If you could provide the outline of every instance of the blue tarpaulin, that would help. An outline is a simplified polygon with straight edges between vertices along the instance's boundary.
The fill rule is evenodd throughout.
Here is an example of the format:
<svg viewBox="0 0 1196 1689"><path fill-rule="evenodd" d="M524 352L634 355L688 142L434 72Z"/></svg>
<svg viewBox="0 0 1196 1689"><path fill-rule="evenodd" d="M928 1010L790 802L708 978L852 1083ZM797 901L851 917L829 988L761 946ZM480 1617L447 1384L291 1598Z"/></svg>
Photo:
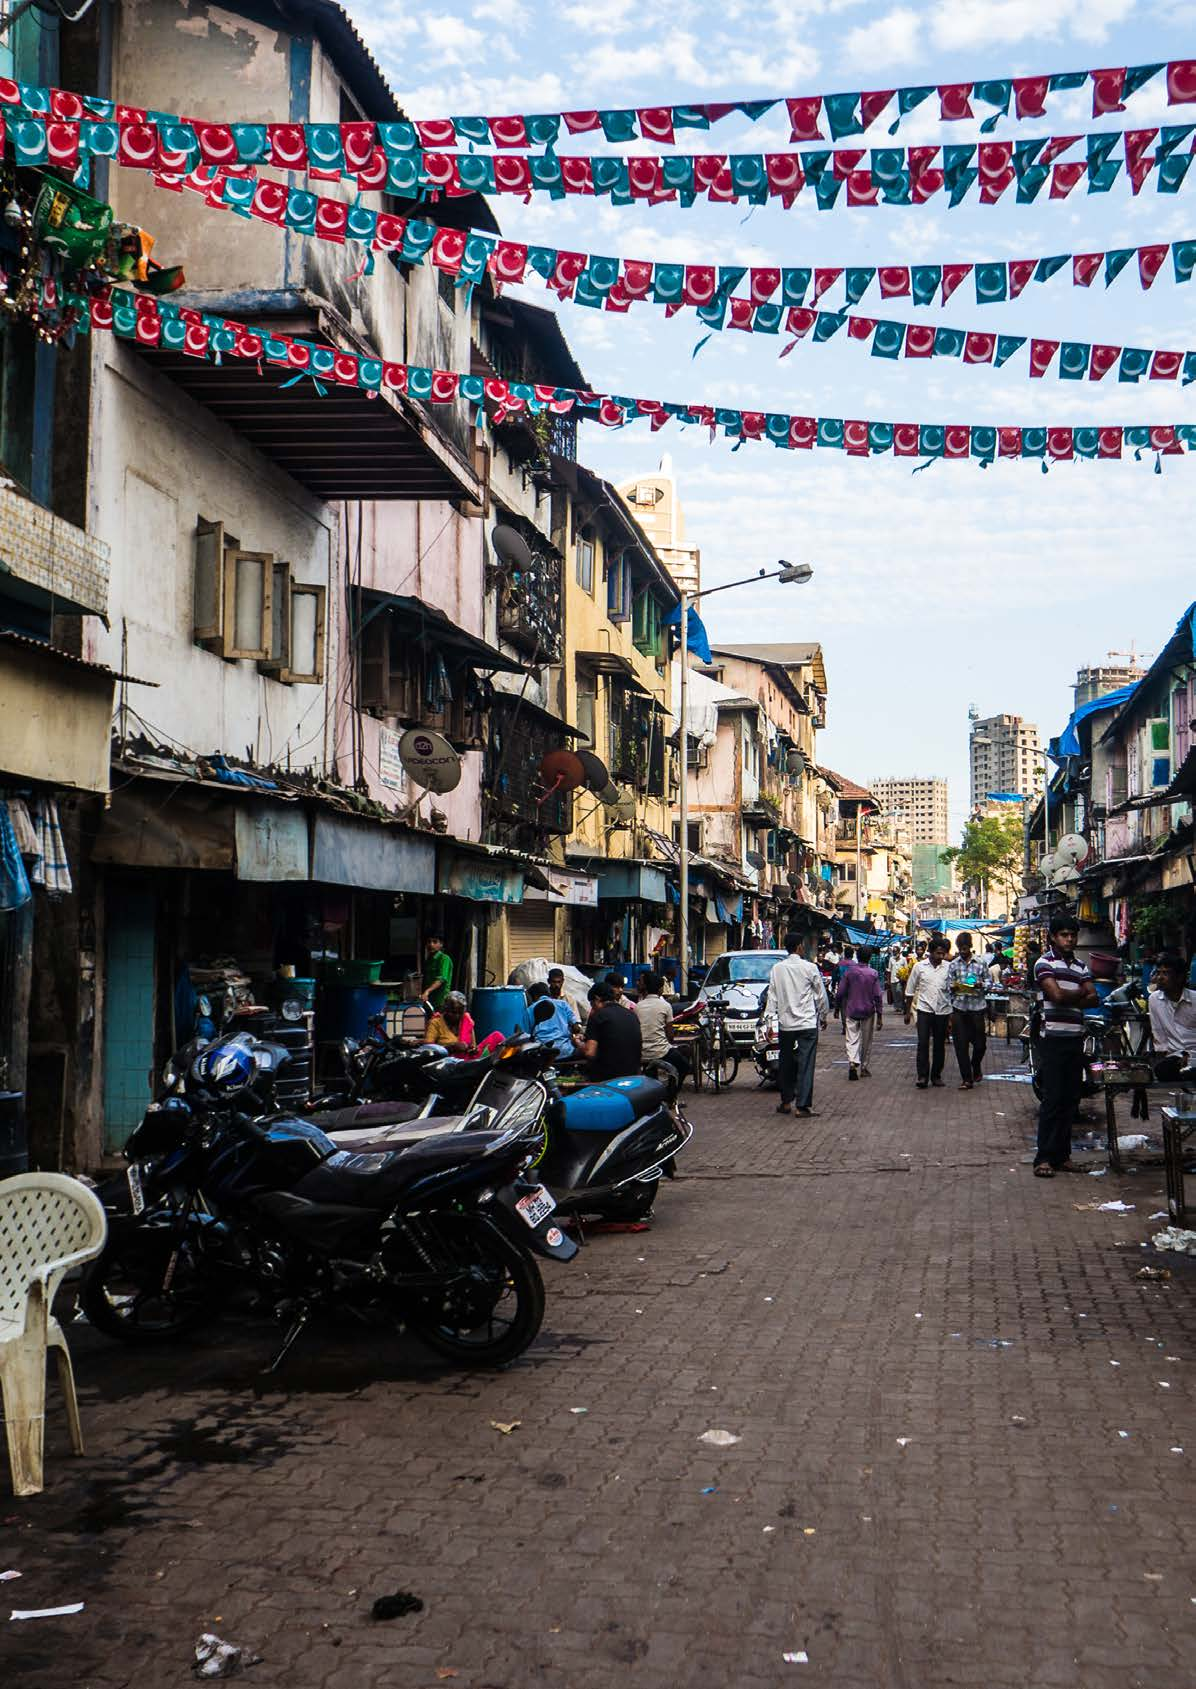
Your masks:
<svg viewBox="0 0 1196 1689"><path fill-rule="evenodd" d="M1051 754L1057 758L1082 755L1080 741L1076 730L1083 721L1096 712L1121 706L1133 693L1137 686L1131 685L1115 690L1080 706L1073 712L1064 730L1052 744Z"/></svg>
<svg viewBox="0 0 1196 1689"><path fill-rule="evenodd" d="M712 663L712 654L706 629L695 608L691 605L688 612L686 633L688 650L694 654L702 663L708 664ZM680 629L680 604L674 606L664 619L663 626Z"/></svg>

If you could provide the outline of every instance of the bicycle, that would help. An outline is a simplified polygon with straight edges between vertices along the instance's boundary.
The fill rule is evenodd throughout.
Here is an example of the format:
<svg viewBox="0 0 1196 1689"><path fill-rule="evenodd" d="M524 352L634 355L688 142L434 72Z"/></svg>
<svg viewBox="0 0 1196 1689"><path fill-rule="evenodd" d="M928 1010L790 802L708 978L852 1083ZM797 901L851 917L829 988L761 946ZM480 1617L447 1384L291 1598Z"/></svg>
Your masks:
<svg viewBox="0 0 1196 1689"><path fill-rule="evenodd" d="M740 1058L725 1029L726 1006L723 999L712 997L707 1002L708 1020L701 1037L695 1069L695 1088L701 1088L703 1077L715 1093L731 1085L737 1076Z"/></svg>

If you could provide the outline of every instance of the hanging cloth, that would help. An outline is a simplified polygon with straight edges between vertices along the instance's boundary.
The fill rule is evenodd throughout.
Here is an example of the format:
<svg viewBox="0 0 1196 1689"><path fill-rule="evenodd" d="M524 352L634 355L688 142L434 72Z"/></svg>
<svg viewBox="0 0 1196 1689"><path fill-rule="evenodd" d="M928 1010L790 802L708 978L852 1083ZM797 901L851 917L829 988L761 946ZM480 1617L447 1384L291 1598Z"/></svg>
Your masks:
<svg viewBox="0 0 1196 1689"><path fill-rule="evenodd" d="M442 654L436 652L428 664L425 692L425 705L431 715L442 715L453 701L454 695Z"/></svg>
<svg viewBox="0 0 1196 1689"><path fill-rule="evenodd" d="M7 802L0 800L0 910L16 910L31 900L32 894L28 877L11 820Z"/></svg>
<svg viewBox="0 0 1196 1689"><path fill-rule="evenodd" d="M39 845L25 799L18 797L11 797L7 799L9 814L20 853L24 857L37 857L39 853Z"/></svg>
<svg viewBox="0 0 1196 1689"><path fill-rule="evenodd" d="M32 817L39 858L32 869L32 881L52 896L68 895L74 889L64 842L62 837L56 800L52 797L43 796L33 799Z"/></svg>

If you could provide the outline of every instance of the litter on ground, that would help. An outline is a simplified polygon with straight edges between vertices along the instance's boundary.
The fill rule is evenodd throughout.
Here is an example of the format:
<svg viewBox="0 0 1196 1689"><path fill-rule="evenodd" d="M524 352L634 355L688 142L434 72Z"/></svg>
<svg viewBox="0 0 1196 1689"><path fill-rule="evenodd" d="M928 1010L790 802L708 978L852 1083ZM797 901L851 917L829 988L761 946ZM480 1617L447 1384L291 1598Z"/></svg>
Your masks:
<svg viewBox="0 0 1196 1689"><path fill-rule="evenodd" d="M43 1609L31 1609L25 1610L15 1609L10 1612L10 1622L17 1621L33 1620L52 1617L74 1615L84 1610L84 1602Z"/></svg>
<svg viewBox="0 0 1196 1689"><path fill-rule="evenodd" d="M742 1440L740 1436L726 1430L714 1428L708 1430L701 1434L698 1440L715 1447L729 1447Z"/></svg>
<svg viewBox="0 0 1196 1689"><path fill-rule="evenodd" d="M783 1653L782 1658L785 1663L808 1663L808 1653L804 1650L788 1651Z"/></svg>
<svg viewBox="0 0 1196 1689"><path fill-rule="evenodd" d="M516 1429L520 1427L522 1422L519 1419L511 1422L500 1422L492 1420L490 1422L491 1427L504 1435L509 1435Z"/></svg>
<svg viewBox="0 0 1196 1689"><path fill-rule="evenodd" d="M1176 1252L1196 1254L1196 1231L1173 1226L1169 1226L1154 1235L1152 1242L1156 1248Z"/></svg>
<svg viewBox="0 0 1196 1689"><path fill-rule="evenodd" d="M248 1651L241 1646L227 1642L213 1633L202 1633L195 1646L195 1658L192 1669L195 1676L202 1680L229 1678L254 1665L261 1663L261 1657Z"/></svg>

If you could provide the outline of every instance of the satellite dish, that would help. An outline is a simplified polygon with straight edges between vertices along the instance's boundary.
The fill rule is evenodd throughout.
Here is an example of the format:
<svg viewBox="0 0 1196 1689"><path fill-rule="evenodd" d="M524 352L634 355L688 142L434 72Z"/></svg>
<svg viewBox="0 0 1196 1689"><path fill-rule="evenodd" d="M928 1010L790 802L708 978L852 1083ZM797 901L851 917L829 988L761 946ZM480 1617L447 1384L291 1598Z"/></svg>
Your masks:
<svg viewBox="0 0 1196 1689"><path fill-rule="evenodd" d="M618 820L625 823L633 820L636 813L636 800L634 794L623 787L619 792L618 799L612 807Z"/></svg>
<svg viewBox="0 0 1196 1689"><path fill-rule="evenodd" d="M602 760L591 751L578 749L575 753L585 772L584 784L592 793L601 794L611 783L610 774Z"/></svg>
<svg viewBox="0 0 1196 1689"><path fill-rule="evenodd" d="M1078 881L1080 877L1078 869L1070 863L1064 862L1059 863L1057 858L1057 865L1051 876L1050 882L1053 887Z"/></svg>
<svg viewBox="0 0 1196 1689"><path fill-rule="evenodd" d="M533 555L527 542L517 529L507 524L501 524L494 527L491 534L491 541L498 556L505 565L515 569L524 570L530 567L533 561Z"/></svg>
<svg viewBox="0 0 1196 1689"><path fill-rule="evenodd" d="M550 792L574 790L585 783L585 771L578 754L566 749L548 751L541 759L538 771L541 779Z"/></svg>
<svg viewBox="0 0 1196 1689"><path fill-rule="evenodd" d="M1059 842L1056 853L1057 862L1077 868L1086 860L1089 854L1089 845L1082 835L1073 833L1064 836Z"/></svg>
<svg viewBox="0 0 1196 1689"><path fill-rule="evenodd" d="M1043 875L1049 877L1058 865L1056 856L1053 854L1048 854L1043 856L1039 859L1038 866L1038 871Z"/></svg>
<svg viewBox="0 0 1196 1689"><path fill-rule="evenodd" d="M405 732L399 742L399 756L403 767L414 783L438 794L450 792L458 786L461 778L461 758L444 735L428 729L414 728Z"/></svg>

